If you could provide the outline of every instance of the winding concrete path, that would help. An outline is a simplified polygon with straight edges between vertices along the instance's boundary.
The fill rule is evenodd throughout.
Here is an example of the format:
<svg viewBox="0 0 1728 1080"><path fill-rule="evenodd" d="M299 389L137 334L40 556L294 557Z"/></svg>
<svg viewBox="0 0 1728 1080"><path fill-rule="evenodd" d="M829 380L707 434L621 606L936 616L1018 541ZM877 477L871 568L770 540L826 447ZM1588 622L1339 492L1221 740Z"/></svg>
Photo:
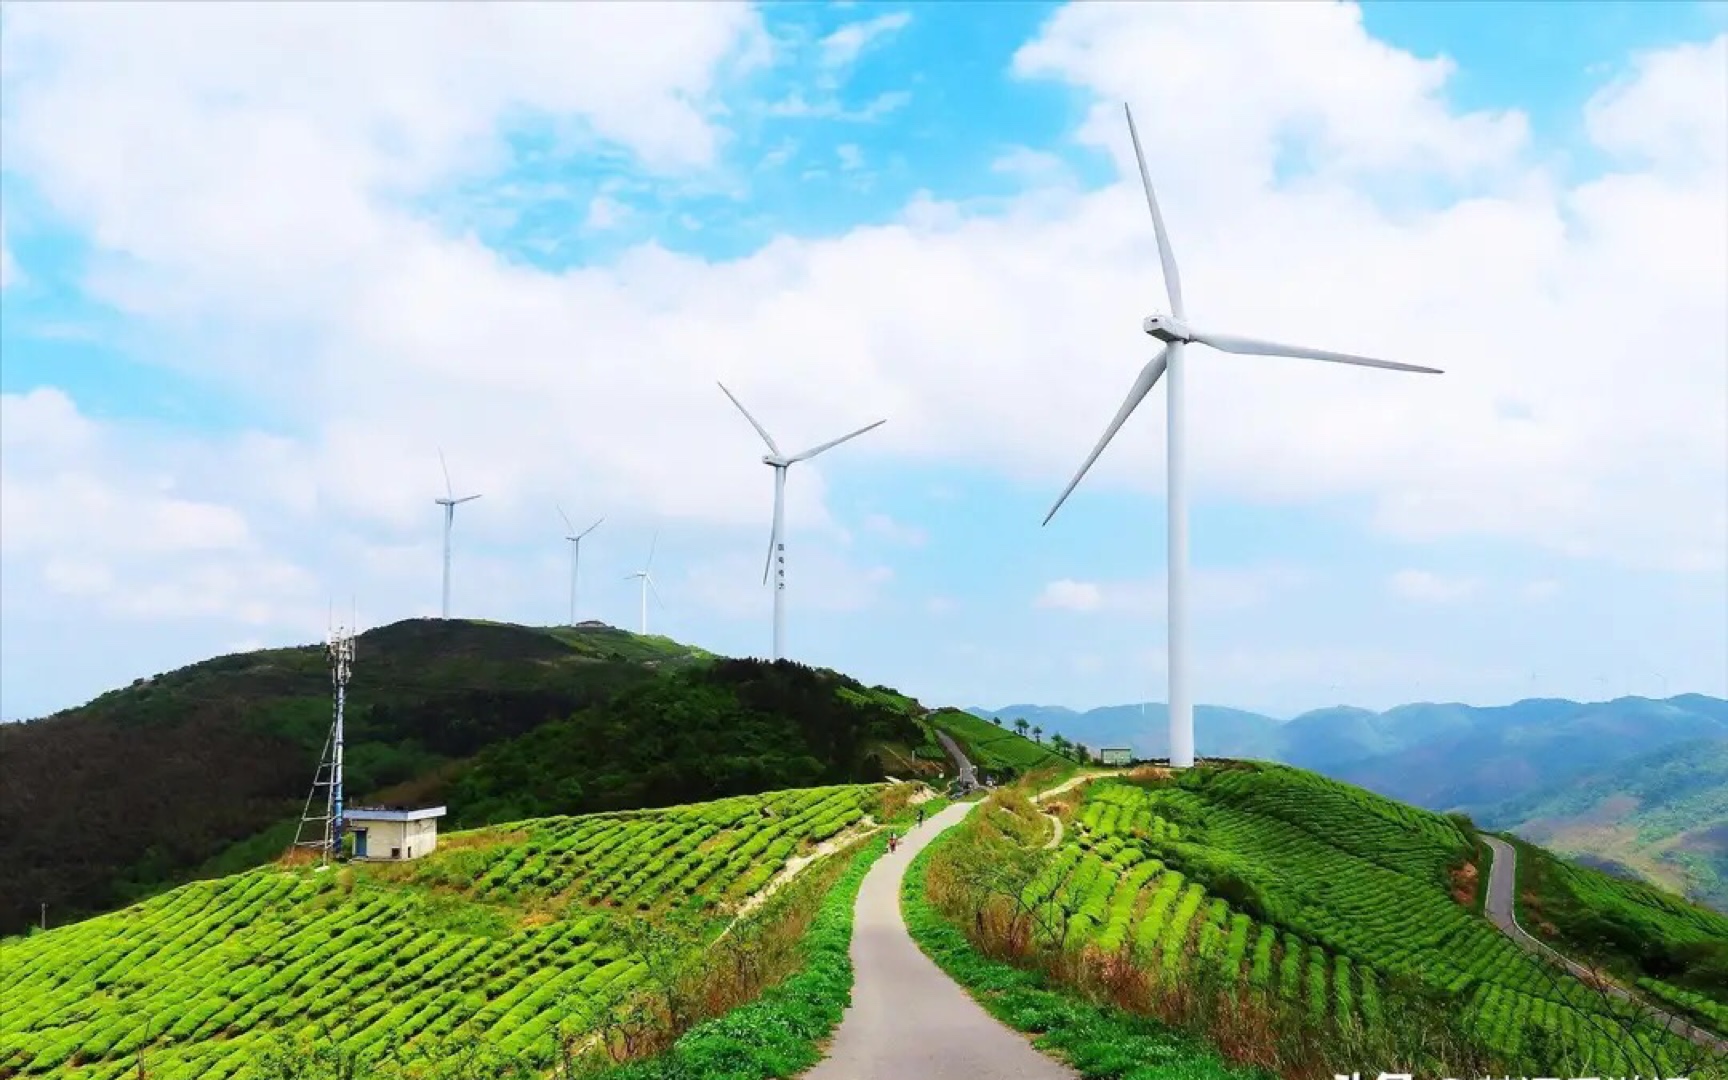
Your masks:
<svg viewBox="0 0 1728 1080"><path fill-rule="evenodd" d="M1590 969L1569 959L1525 931L1517 921L1515 911L1516 875L1516 850L1501 839L1484 834L1482 838L1493 851L1485 910L1490 920L1524 949L1546 956L1577 977L1591 983L1596 981ZM1603 991L1617 998L1637 1004L1671 1032L1718 1053L1728 1053L1728 1040L1691 1024L1655 1006L1617 985L1606 984Z"/></svg>
<svg viewBox="0 0 1728 1080"><path fill-rule="evenodd" d="M850 1002L824 1061L805 1074L805 1080L1077 1080L1079 1074L1036 1051L1025 1037L997 1021L923 953L909 935L899 905L901 887L908 862L940 833L962 821L976 803L955 803L908 832L898 851L884 855L867 873L857 897L851 955L856 977Z"/></svg>
<svg viewBox="0 0 1728 1080"><path fill-rule="evenodd" d="M963 789L968 790L977 785L975 770L974 766L965 756L958 744L945 732L937 730L936 736L957 766L959 783Z"/></svg>

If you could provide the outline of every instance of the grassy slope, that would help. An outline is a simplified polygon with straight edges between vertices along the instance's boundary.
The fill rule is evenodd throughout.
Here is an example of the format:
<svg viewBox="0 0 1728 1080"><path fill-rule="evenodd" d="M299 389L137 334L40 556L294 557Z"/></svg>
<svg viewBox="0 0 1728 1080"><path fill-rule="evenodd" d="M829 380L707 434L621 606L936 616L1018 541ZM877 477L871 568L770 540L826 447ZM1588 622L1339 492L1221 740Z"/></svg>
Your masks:
<svg viewBox="0 0 1728 1080"><path fill-rule="evenodd" d="M675 803L782 787L875 778L884 771L867 754L870 740L922 738L916 724L881 701L835 703L840 690L864 688L839 676L799 668L763 675L670 641L597 626L548 630L469 621L409 620L361 636L348 716L347 771L349 802L449 801L452 826L547 814ZM232 872L267 861L289 841L329 725L329 685L321 649L306 647L222 657L104 695L88 705L33 723L0 727L0 752L17 781L0 786L0 818L19 824L0 833L0 932L14 932L34 921L40 901L49 904L50 926L119 905L201 874ZM680 727L663 732L660 717L681 715Z"/></svg>
<svg viewBox="0 0 1728 1080"><path fill-rule="evenodd" d="M1663 748L1607 770L1599 770L1486 809L1477 816L1487 824L1510 829L1522 837L1558 853L1588 861L1608 870L1633 874L1728 912L1728 740L1710 739Z"/></svg>
<svg viewBox="0 0 1728 1080"><path fill-rule="evenodd" d="M1450 896L1449 873L1474 847L1455 822L1290 767L1198 768L1173 781L1138 784L1104 780L1089 786L1076 819L1019 897L1039 910L1069 948L1128 949L1173 985L1201 974L1280 998L1322 1023L1341 1021L1370 1029L1383 1023L1391 1002L1450 1001L1463 1010L1459 1031L1490 1053L1540 1069L1556 1068L1555 1053L1569 1051L1577 1065L1608 1069L1618 1064L1616 1047L1570 1009L1595 1010L1599 1005L1576 985L1554 981L1492 927Z"/></svg>
<svg viewBox="0 0 1728 1080"><path fill-rule="evenodd" d="M1661 997L1679 1002L1704 1024L1728 1032L1728 1016L1717 1014L1716 1009L1728 1010L1728 916L1641 882L1625 880L1560 858L1513 837L1519 853L1517 881L1519 917L1523 927L1579 960L1605 968L1625 985L1651 980L1658 985L1647 987ZM1676 999L1676 992L1702 1001Z"/></svg>
<svg viewBox="0 0 1728 1080"><path fill-rule="evenodd" d="M951 735L977 769L992 776L1007 777L1021 776L1034 769L1072 764L1071 760L1056 753L1053 749L1018 734L1012 728L1000 727L970 713L955 709L938 709L926 716L927 723Z"/></svg>
<svg viewBox="0 0 1728 1080"><path fill-rule="evenodd" d="M275 1038L324 1028L347 1050L373 1054L399 1038L410 1045L450 1038L542 1066L551 1060L555 1027L575 1034L593 1028L609 995L643 977L643 961L623 943L626 925L683 911L715 931L736 903L765 885L790 857L884 812L880 787L854 786L776 793L658 811L533 820L444 838L440 851L415 863L358 865L334 871L267 867L225 879L192 883L131 908L43 934L0 941L0 966L9 974L8 1007L0 1017L0 1075L47 1073L82 1080L123 1075L142 1046L153 1078L222 1077L254 1060Z"/></svg>

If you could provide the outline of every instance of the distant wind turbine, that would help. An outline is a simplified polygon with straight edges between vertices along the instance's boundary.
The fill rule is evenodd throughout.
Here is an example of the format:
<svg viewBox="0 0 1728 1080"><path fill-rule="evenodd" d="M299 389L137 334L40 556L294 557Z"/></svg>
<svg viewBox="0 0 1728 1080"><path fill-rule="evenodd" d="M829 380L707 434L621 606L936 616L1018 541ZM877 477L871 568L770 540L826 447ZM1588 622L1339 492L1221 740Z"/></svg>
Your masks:
<svg viewBox="0 0 1728 1080"><path fill-rule="evenodd" d="M442 596L441 618L449 619L451 566L451 535L455 506L481 498L480 493L457 498L454 494L444 454L439 448L439 458L446 483L447 497L435 499L435 503L444 507Z"/></svg>
<svg viewBox="0 0 1728 1080"><path fill-rule="evenodd" d="M721 389L761 436L770 452L760 460L774 469L774 505L768 557L765 565L763 583L767 584L770 571L775 575L773 617L772 660L783 659L785 570L784 525L784 497L787 472L791 464L807 460L879 426L886 421L881 420L795 455L785 456L765 429L723 384L719 384Z"/></svg>
<svg viewBox="0 0 1728 1080"><path fill-rule="evenodd" d="M644 568L625 576L625 580L639 579L641 586L640 632L645 637L648 633L648 594L652 591L656 602L664 609L664 603L652 581L651 568L657 540L657 531L651 540L650 550Z"/></svg>
<svg viewBox="0 0 1728 1080"><path fill-rule="evenodd" d="M1178 270L1129 107L1125 112L1150 213L1153 221L1171 314L1144 318L1143 331L1165 344L1140 372L1129 394L1091 453L1046 516L1046 525L1160 377L1167 372L1167 516L1168 520L1167 633L1171 766L1191 767L1194 759L1193 712L1188 676L1188 540L1184 459L1184 345L1203 344L1230 353L1301 358L1401 371L1440 374L1437 369L1202 330L1187 324Z"/></svg>
<svg viewBox="0 0 1728 1080"><path fill-rule="evenodd" d="M572 523L559 505L558 512L569 531L565 537L567 541L572 543L570 573L569 622L572 627L576 624L578 567L580 544L581 540L601 524L605 518L599 519L580 533L576 532Z"/></svg>

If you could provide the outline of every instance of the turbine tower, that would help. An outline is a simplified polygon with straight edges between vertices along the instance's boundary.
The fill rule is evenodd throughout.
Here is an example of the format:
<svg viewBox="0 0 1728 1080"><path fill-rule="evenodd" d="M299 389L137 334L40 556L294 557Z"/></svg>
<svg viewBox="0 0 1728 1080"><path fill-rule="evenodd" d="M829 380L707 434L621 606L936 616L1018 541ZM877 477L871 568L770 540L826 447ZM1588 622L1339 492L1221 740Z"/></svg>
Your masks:
<svg viewBox="0 0 1728 1080"><path fill-rule="evenodd" d="M1047 524L1159 378L1167 372L1167 495L1168 549L1167 589L1170 764L1176 767L1192 767L1194 756L1192 700L1188 677L1188 541L1184 450L1184 346L1198 343L1229 353L1309 359L1399 371L1440 374L1437 369L1202 330L1187 324L1178 270L1129 107L1125 103L1125 112L1149 209L1153 222L1171 314L1145 317L1142 330L1164 344L1141 371L1120 409L1043 522Z"/></svg>
<svg viewBox="0 0 1728 1080"><path fill-rule="evenodd" d="M570 574L569 625L575 626L577 605L577 582L580 541L601 524L605 518L599 519L580 533L576 533L568 517L558 505L558 511L568 530L565 539L572 544Z"/></svg>
<svg viewBox="0 0 1728 1080"><path fill-rule="evenodd" d="M626 580L636 579L640 581L641 593L640 622L640 633L645 637L648 633L648 596L651 590L655 600L664 609L664 604L653 582L651 571L652 562L657 542L657 530L652 539L645 568L624 576Z"/></svg>
<svg viewBox="0 0 1728 1080"><path fill-rule="evenodd" d="M881 425L886 420L880 420L848 434L789 457L782 454L776 443L764 428L723 384L719 384L721 389L761 436L770 452L760 460L774 469L774 504L768 558L765 564L763 583L767 584L771 569L775 577L773 616L772 660L783 659L785 570L784 527L784 497L787 472L792 464L807 460Z"/></svg>
<svg viewBox="0 0 1728 1080"><path fill-rule="evenodd" d="M435 499L435 503L444 507L442 595L441 618L449 619L451 563L451 533L453 524L454 510L456 506L479 498L479 494L455 498L444 454L440 448L439 453L441 466L446 481L447 497Z"/></svg>

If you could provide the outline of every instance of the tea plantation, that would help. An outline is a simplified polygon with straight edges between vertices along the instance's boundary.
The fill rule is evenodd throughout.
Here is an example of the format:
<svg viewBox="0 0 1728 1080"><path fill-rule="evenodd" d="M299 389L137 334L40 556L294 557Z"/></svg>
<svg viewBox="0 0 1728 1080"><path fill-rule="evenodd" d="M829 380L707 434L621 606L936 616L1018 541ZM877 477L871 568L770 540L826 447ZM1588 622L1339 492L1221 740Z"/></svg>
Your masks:
<svg viewBox="0 0 1728 1080"><path fill-rule="evenodd" d="M0 1077L47 1075L88 1080L135 1076L143 1049L152 1080L247 1077L267 1039L316 1032L360 1053L455 1035L540 1067L552 1063L555 1032L580 1033L593 1025L602 997L641 978L644 962L620 943L622 920L655 919L675 910L708 916L716 929L741 901L766 885L792 859L880 814L882 785L844 785L739 797L669 809L536 819L445 836L436 854L410 864L360 864L324 870L278 865L184 886L129 908L46 933L0 941L0 967L8 980L0 1023Z"/></svg>

